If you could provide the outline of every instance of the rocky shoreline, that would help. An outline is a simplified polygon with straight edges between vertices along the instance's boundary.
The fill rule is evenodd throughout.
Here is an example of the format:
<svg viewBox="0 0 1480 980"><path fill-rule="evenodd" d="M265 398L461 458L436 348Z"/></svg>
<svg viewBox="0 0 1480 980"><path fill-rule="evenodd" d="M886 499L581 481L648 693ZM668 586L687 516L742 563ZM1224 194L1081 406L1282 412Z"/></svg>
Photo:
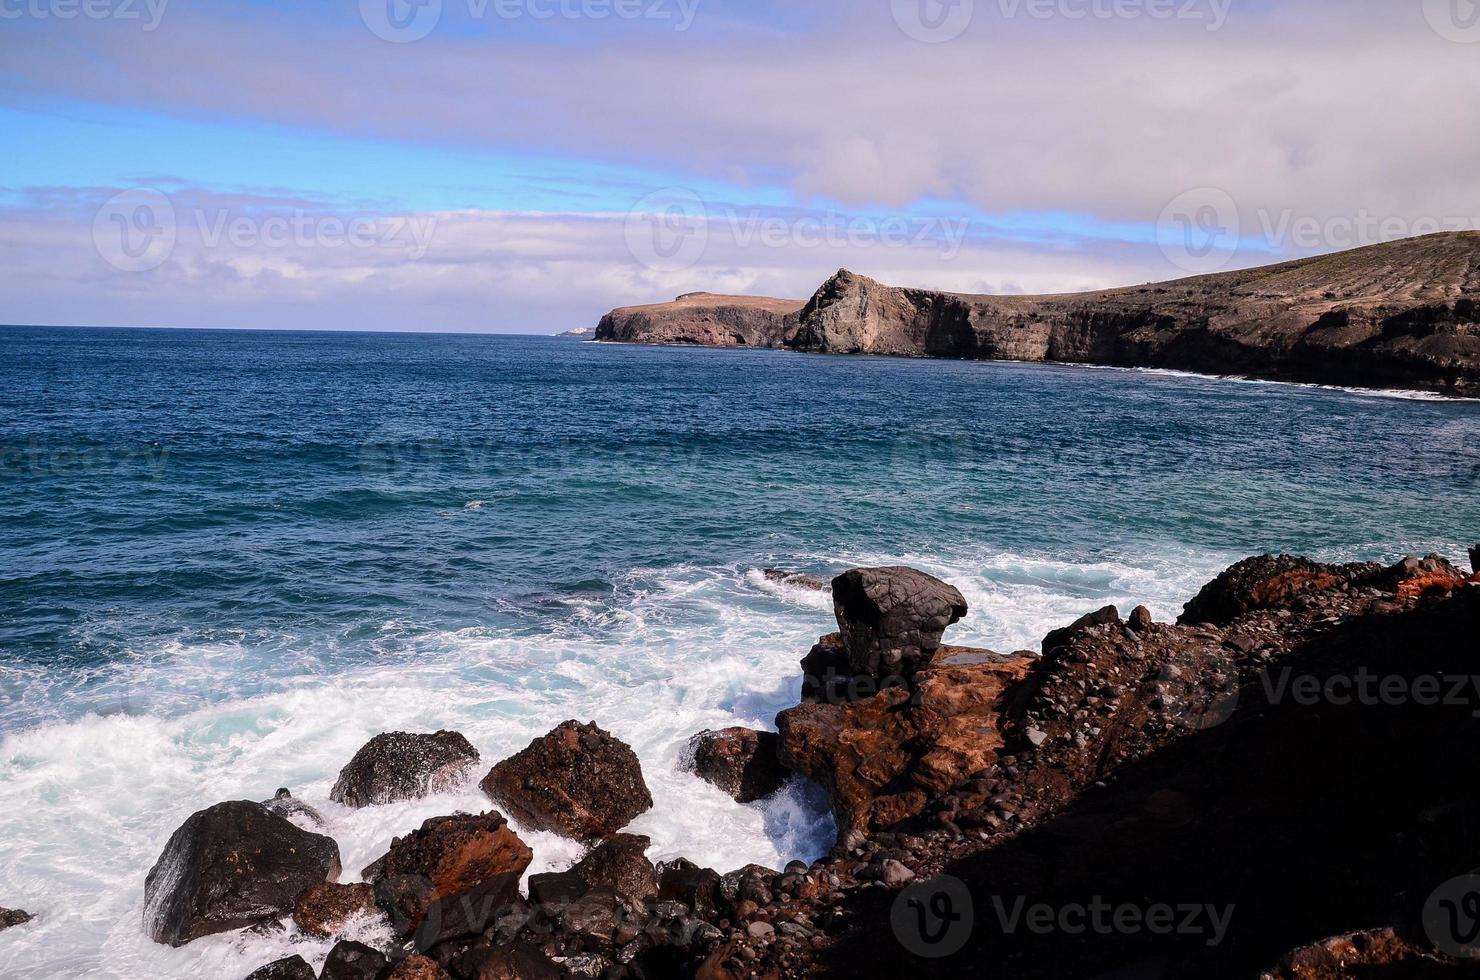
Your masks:
<svg viewBox="0 0 1480 980"><path fill-rule="evenodd" d="M932 975L1318 978L1366 975L1436 976L1475 972L1480 939L1434 910L1480 905L1480 879L1465 878L1480 862L1480 793L1468 777L1473 745L1480 744L1480 672L1470 671L1480 633L1480 547L1466 572L1439 557L1335 566L1283 555L1244 560L1201 589L1175 625L1106 607L1046 636L1041 650L1009 654L945 645L945 631L969 611L958 590L912 568L853 569L826 583L792 577L799 587L831 589L838 625L803 658L803 702L777 716L777 733L735 729L695 734L683 765L742 802L763 798L792 778L810 778L826 790L839 826L838 844L816 863L717 871L680 859L652 865L648 839L623 829L654 804L633 751L594 723L566 722L488 770L480 785L497 811L436 817L392 841L387 853L343 884L339 852L317 812L281 789L270 801L225 801L194 814L173 834L145 883L145 932L176 946L224 931L292 926L308 937L337 937L349 923L379 918L398 939L387 949L342 939L318 974L299 956L262 966L251 980L743 977ZM479 753L456 732L378 735L344 767L332 798L355 808L420 797L475 778ZM528 830L547 830L587 845L574 868L520 880L534 857L504 813ZM5 913L4 926L24 924L24 913Z"/></svg>
<svg viewBox="0 0 1480 980"><path fill-rule="evenodd" d="M1052 362L1174 369L1209 374L1354 387L1415 389L1467 397L1480 396L1480 232L1431 235L1260 268L1094 292L1041 296L967 295L887 286L844 269L828 279L808 301L688 293L671 303L616 309L600 319L595 339L641 343L768 347L814 352Z"/></svg>

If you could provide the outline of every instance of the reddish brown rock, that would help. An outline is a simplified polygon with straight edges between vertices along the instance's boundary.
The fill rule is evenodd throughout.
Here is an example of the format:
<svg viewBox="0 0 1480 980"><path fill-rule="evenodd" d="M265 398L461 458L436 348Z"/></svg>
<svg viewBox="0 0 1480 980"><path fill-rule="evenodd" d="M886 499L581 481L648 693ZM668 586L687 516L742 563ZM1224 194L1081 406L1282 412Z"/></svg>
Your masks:
<svg viewBox="0 0 1480 980"><path fill-rule="evenodd" d="M592 723L582 725L573 720L561 724L517 754L495 765L480 785L488 796L520 823L532 829L546 830L579 840L597 840L613 835L652 806L652 797L644 781L639 761L630 747Z"/></svg>
<svg viewBox="0 0 1480 980"><path fill-rule="evenodd" d="M426 956L414 955L399 962L385 975L384 980L451 980L451 975L434 960Z"/></svg>
<svg viewBox="0 0 1480 980"><path fill-rule="evenodd" d="M1404 937L1390 926L1340 935L1296 949L1285 955L1276 966L1260 975L1260 980L1344 980L1356 976L1446 976L1458 973L1474 975L1475 969L1460 969L1464 964Z"/></svg>
<svg viewBox="0 0 1480 980"><path fill-rule="evenodd" d="M967 614L967 605L959 590L926 573L908 567L853 568L832 580L835 613L852 673L880 678L911 675L928 664L940 645L944 630Z"/></svg>
<svg viewBox="0 0 1480 980"><path fill-rule="evenodd" d="M720 789L739 802L746 803L764 798L777 791L785 781L786 773L777 756L778 736L774 733L757 731L741 727L734 727L716 731L700 732L691 738L683 766Z"/></svg>
<svg viewBox="0 0 1480 980"><path fill-rule="evenodd" d="M1202 589L1196 597L1186 604L1179 622L1223 624L1255 610L1289 608L1298 595L1317 593L1341 583L1347 568L1326 565L1300 557L1285 555L1267 555L1243 560L1226 570Z"/></svg>
<svg viewBox="0 0 1480 980"><path fill-rule="evenodd" d="M782 763L818 782L829 793L840 831L881 829L922 812L931 799L993 763L1006 741L1000 727L1005 691L1028 674L1034 658L988 659L980 651L965 651L959 664L948 647L934 664L916 676L916 692L895 688L850 704L804 704L781 713L777 718Z"/></svg>
<svg viewBox="0 0 1480 980"><path fill-rule="evenodd" d="M1410 556L1397 564L1382 577L1390 587L1394 588L1399 598L1415 598L1425 596L1444 595L1468 583L1468 577L1443 557L1431 553L1422 560Z"/></svg>
<svg viewBox="0 0 1480 980"><path fill-rule="evenodd" d="M571 869L571 873L585 883L587 890L603 885L612 887L616 893L638 904L644 899L657 893L656 869L646 855L646 851L651 845L651 840L645 836L621 833L614 835L592 849Z"/></svg>
<svg viewBox="0 0 1480 980"><path fill-rule="evenodd" d="M491 812L476 816L466 815L432 818L411 834L395 840L378 868L375 892L377 902L391 916L393 926L401 936L417 935L422 949L448 929L477 926L477 922L462 922L468 908L491 914L516 893L518 880L532 860L532 852L508 826L501 813ZM439 913L425 935L421 935L423 923L434 909Z"/></svg>
<svg viewBox="0 0 1480 980"><path fill-rule="evenodd" d="M322 882L309 887L298 899L293 915L294 921L304 933L329 938L339 932L351 918L376 911L373 885L366 883L342 884L330 882Z"/></svg>

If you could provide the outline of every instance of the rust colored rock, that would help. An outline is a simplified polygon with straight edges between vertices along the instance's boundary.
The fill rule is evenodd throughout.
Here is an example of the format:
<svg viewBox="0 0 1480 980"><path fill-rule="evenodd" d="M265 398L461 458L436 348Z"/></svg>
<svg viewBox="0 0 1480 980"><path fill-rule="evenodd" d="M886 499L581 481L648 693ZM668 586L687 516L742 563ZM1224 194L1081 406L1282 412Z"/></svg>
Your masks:
<svg viewBox="0 0 1480 980"><path fill-rule="evenodd" d="M652 798L643 778L639 761L631 748L593 723L582 725L573 720L561 724L517 754L495 765L481 783L484 792L522 824L533 829L550 831L578 840L597 840L612 836L653 805Z"/></svg>
<svg viewBox="0 0 1480 980"><path fill-rule="evenodd" d="M461 734L451 731L440 731L432 734L386 733L375 736L361 748L341 772L330 794L330 799L352 807L361 807L419 798L453 788L468 775L479 760L479 753Z"/></svg>
<svg viewBox="0 0 1480 980"><path fill-rule="evenodd" d="M294 922L307 934L323 937L331 937L340 931L349 920L357 916L376 911L374 887L367 883L342 884L330 882L321 882L310 887L299 897L293 915Z"/></svg>
<svg viewBox="0 0 1480 980"><path fill-rule="evenodd" d="M179 946L207 935L244 928L292 913L298 896L311 885L336 879L341 871L338 847L332 839L306 831L254 801L225 802L195 813L173 834L145 880L144 928L153 941Z"/></svg>
<svg viewBox="0 0 1480 980"><path fill-rule="evenodd" d="M385 980L451 980L451 975L434 960L426 956L414 955L399 962L385 976Z"/></svg>
<svg viewBox="0 0 1480 980"><path fill-rule="evenodd" d="M377 903L391 915L393 928L403 937L415 935L436 903L441 903L439 920L446 920L446 907L461 908L458 899L478 890L479 902L474 904L492 914L506 900L510 880L516 890L518 880L532 860L532 853L497 811L478 815L461 815L432 818L407 837L395 839L379 867L379 877L374 884ZM447 928L446 921L437 921L433 929Z"/></svg>
<svg viewBox="0 0 1480 980"><path fill-rule="evenodd" d="M1185 607L1179 622L1225 624L1240 616L1255 610L1289 608L1298 595L1329 589L1342 583L1350 568L1322 564L1305 558L1286 555L1266 555L1243 560L1226 570L1199 592Z"/></svg>
<svg viewBox="0 0 1480 980"><path fill-rule="evenodd" d="M1381 577L1389 587L1394 589L1400 598L1415 598L1423 596L1444 595L1467 583L1468 577L1443 557L1436 554L1430 554L1422 560L1409 556L1391 568Z"/></svg>
<svg viewBox="0 0 1480 980"><path fill-rule="evenodd" d="M834 610L848 657L848 667L856 674L866 674L873 677L910 676L927 665L939 647L945 629L967 614L967 604L958 589L917 569L903 567L855 568L833 579Z"/></svg>
<svg viewBox="0 0 1480 980"><path fill-rule="evenodd" d="M645 836L621 833L614 835L595 847L571 869L571 873L584 882L588 890L603 885L612 887L617 894L640 905L642 900L657 893L656 869L646 855L646 851L651 845L651 840Z"/></svg>
<svg viewBox="0 0 1480 980"><path fill-rule="evenodd" d="M1261 974L1259 980L1346 980L1359 972L1363 976L1376 974L1406 976L1449 975L1461 962L1438 953L1427 945L1409 940L1389 926L1335 936L1294 950L1284 956L1274 968Z"/></svg>
<svg viewBox="0 0 1480 980"><path fill-rule="evenodd" d="M1133 610L1128 620L1127 625L1138 633L1148 632L1154 625L1154 620L1151 612L1146 606L1140 605Z"/></svg>
<svg viewBox="0 0 1480 980"><path fill-rule="evenodd" d="M818 782L829 794L840 831L883 829L922 812L931 800L994 762L1005 741L1000 726L1004 697L1010 686L1025 677L1036 660L1026 657L998 661L970 655L964 664L953 664L949 656L917 675L915 694L898 687L850 704L804 704L777 715L782 763Z"/></svg>
<svg viewBox="0 0 1480 980"><path fill-rule="evenodd" d="M786 773L777 756L778 736L774 733L757 731L740 726L716 731L702 731L691 738L683 765L739 802L747 803L769 796L778 790L785 781Z"/></svg>

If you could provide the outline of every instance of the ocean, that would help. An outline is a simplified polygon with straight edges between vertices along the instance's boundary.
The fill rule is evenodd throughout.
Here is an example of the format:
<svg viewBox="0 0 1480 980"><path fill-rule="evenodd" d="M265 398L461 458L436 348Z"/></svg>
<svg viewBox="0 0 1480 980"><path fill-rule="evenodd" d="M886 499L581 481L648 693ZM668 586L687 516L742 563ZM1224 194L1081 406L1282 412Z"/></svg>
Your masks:
<svg viewBox="0 0 1480 980"><path fill-rule="evenodd" d="M1204 582L1241 556L1275 550L1328 559L1390 559L1437 550L1460 562L1480 536L1480 403L1136 371L595 344L560 338L382 334L2 328L0 348L0 906L27 908L38 920L0 936L0 976L11 977L238 977L291 950L319 964L331 944L273 932L218 935L177 950L151 944L141 930L144 877L172 831L193 811L226 799L266 799L281 786L325 812L349 879L428 815L491 807L474 786L423 801L352 811L327 802L334 776L366 739L384 730L461 730L492 765L565 719L594 720L636 748L656 804L630 828L652 837L654 860L680 855L721 869L818 857L833 841L824 800L803 784L746 807L677 768L688 735L725 724L765 727L799 696L799 659L833 621L825 595L767 581L761 568L827 575L859 564L914 564L959 586L972 610L947 638L1007 652L1036 646L1045 632L1109 601L1171 619ZM539 871L568 866L579 847L548 834L526 833Z"/></svg>

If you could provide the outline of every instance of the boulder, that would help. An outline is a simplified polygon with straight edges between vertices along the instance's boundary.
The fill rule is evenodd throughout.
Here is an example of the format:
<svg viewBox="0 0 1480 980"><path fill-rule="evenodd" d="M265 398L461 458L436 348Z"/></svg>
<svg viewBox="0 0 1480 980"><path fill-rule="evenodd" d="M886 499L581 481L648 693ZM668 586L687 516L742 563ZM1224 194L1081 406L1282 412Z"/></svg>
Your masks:
<svg viewBox="0 0 1480 980"><path fill-rule="evenodd" d="M591 850L570 871L590 888L609 885L619 895L637 904L657 893L656 870L645 854L652 841L646 836L621 833L609 838Z"/></svg>
<svg viewBox="0 0 1480 980"><path fill-rule="evenodd" d="M613 835L652 806L653 800L643 778L639 761L630 747L592 723L583 726L572 720L561 724L513 756L495 765L481 784L484 791L520 823L532 829L550 831L578 840L597 840Z"/></svg>
<svg viewBox="0 0 1480 980"><path fill-rule="evenodd" d="M336 879L341 871L338 847L332 839L306 831L258 803L239 801L222 803L195 813L173 834L145 880L144 928L153 941L179 946L204 936L245 927L291 914L299 895L312 885Z"/></svg>
<svg viewBox="0 0 1480 980"><path fill-rule="evenodd" d="M270 963L258 969L248 976L245 980L317 980L315 972L311 965L300 956L294 955Z"/></svg>
<svg viewBox="0 0 1480 980"><path fill-rule="evenodd" d="M413 955L399 962L384 976L384 980L451 980L451 976L436 960L420 955Z"/></svg>
<svg viewBox="0 0 1480 980"><path fill-rule="evenodd" d="M672 901L681 902L696 914L707 919L717 918L717 903L720 875L712 869L699 867L686 859L680 858L670 862L665 862L658 867L658 899L663 902Z"/></svg>
<svg viewBox="0 0 1480 980"><path fill-rule="evenodd" d="M1373 577L1377 583L1395 592L1400 597L1408 598L1429 595L1445 595L1468 582L1468 577L1445 558L1436 554L1431 554L1422 559L1411 556L1405 558L1384 572Z"/></svg>
<svg viewBox="0 0 1480 980"><path fill-rule="evenodd" d="M531 903L552 908L563 907L586 893L590 887L586 880L571 871L534 874L529 878L529 899Z"/></svg>
<svg viewBox="0 0 1480 980"><path fill-rule="evenodd" d="M1002 725L1008 691L1040 661L1033 657L1000 658L969 650L959 661L948 653L916 675L914 691L892 687L871 698L845 704L807 703L778 714L779 752L783 764L820 784L828 792L840 833L883 829L922 812L929 802L994 763L1005 744Z"/></svg>
<svg viewBox="0 0 1480 980"><path fill-rule="evenodd" d="M313 827L321 827L325 824L323 817L317 810L295 798L287 788L279 788L273 798L261 802L267 809L302 826Z"/></svg>
<svg viewBox="0 0 1480 980"><path fill-rule="evenodd" d="M1120 625L1122 621L1117 606L1111 605L1085 615L1066 627L1052 631L1046 636L1042 644L1042 652L1046 654L1067 644L1072 637L1088 628L1105 625Z"/></svg>
<svg viewBox="0 0 1480 980"><path fill-rule="evenodd" d="M832 585L835 613L852 673L875 677L910 676L929 664L939 646L945 629L967 614L967 605L959 590L921 571L903 567L853 569L834 578Z"/></svg>
<svg viewBox="0 0 1480 980"><path fill-rule="evenodd" d="M464 780L479 760L479 753L461 734L451 731L439 731L433 734L389 733L377 735L364 745L341 772L329 796L333 800L355 808L418 798L453 788Z"/></svg>
<svg viewBox="0 0 1480 980"><path fill-rule="evenodd" d="M475 948L460 955L452 962L457 975L466 980L560 980L562 973L539 946L527 941L493 948Z"/></svg>
<svg viewBox="0 0 1480 980"><path fill-rule="evenodd" d="M33 916L24 911L0 908L0 931L24 924L32 920Z"/></svg>
<svg viewBox="0 0 1480 980"><path fill-rule="evenodd" d="M1154 625L1154 620L1151 612L1145 605L1139 605L1132 612L1127 622L1128 627L1139 633L1149 632Z"/></svg>
<svg viewBox="0 0 1480 980"><path fill-rule="evenodd" d="M374 886L376 901L391 917L394 930L402 937L415 938L418 949L428 949L448 933L475 926L478 915L494 913L516 895L519 878L532 860L532 852L508 826L502 814L491 812L475 816L466 814L428 819L415 833L393 840L390 850L380 863Z"/></svg>
<svg viewBox="0 0 1480 980"><path fill-rule="evenodd" d="M1290 608L1295 598L1305 593L1322 591L1340 585L1347 569L1315 562L1305 558L1287 555L1266 555L1246 559L1233 565L1204 587L1185 607L1179 622L1186 624L1202 623L1224 625L1253 610Z"/></svg>
<svg viewBox="0 0 1480 980"><path fill-rule="evenodd" d="M336 935L352 918L377 912L373 885L366 883L342 884L331 882L321 882L309 887L298 899L293 915L294 922L307 934L326 938Z"/></svg>
<svg viewBox="0 0 1480 980"><path fill-rule="evenodd" d="M756 731L741 727L732 727L717 731L709 730L698 733L690 739L683 766L741 803L747 803L769 796L780 788L785 781L786 773L777 756L778 736L774 733Z"/></svg>
<svg viewBox="0 0 1480 980"><path fill-rule="evenodd" d="M829 583L810 575L770 568L762 569L762 575L766 580L780 584L811 591L826 592L830 590Z"/></svg>
<svg viewBox="0 0 1480 980"><path fill-rule="evenodd" d="M362 943L351 941L341 941L332 948L321 972L319 980L376 980L388 966L388 960L382 953Z"/></svg>

